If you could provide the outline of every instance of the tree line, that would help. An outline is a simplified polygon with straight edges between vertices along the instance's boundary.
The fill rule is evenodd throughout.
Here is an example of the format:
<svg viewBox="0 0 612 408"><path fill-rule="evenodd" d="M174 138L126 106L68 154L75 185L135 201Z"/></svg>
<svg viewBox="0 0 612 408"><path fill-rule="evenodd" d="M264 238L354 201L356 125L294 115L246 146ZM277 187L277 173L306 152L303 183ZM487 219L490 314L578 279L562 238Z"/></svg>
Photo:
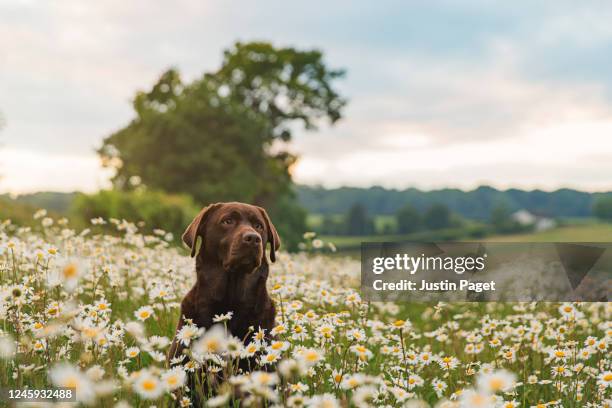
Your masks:
<svg viewBox="0 0 612 408"><path fill-rule="evenodd" d="M457 189L447 189L424 191L412 188L403 190L387 189L380 187L362 188L344 187L333 189L327 189L320 187L299 185L296 189L299 203L309 212L326 215L335 214L346 214L354 203L359 203L370 214L394 215L408 203L422 214L435 204L444 204L454 213L468 219L488 221L495 208L503 207L512 212L525 209L534 214L550 217L586 217L594 215L595 206L599 202L605 202L607 197L612 199L612 192L600 193L591 193L568 189L562 189L551 192L538 190L528 191L516 189L500 190L486 186L482 186L471 191L465 191Z"/></svg>

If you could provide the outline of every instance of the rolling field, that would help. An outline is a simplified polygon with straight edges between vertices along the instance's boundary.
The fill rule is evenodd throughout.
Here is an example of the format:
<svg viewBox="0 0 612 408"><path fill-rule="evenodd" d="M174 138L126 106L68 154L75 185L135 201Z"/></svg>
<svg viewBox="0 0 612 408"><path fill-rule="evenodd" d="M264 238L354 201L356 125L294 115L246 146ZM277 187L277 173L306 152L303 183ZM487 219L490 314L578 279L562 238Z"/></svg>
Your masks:
<svg viewBox="0 0 612 408"><path fill-rule="evenodd" d="M448 236L450 241L521 242L612 242L612 224L600 224L588 222L576 225L558 227L547 231L504 235L497 235L481 238L474 238L467 236L462 229L452 229L433 231L428 231L403 235L344 236L331 236L323 235L318 237L324 241L333 243L341 254L355 256L360 247L361 242L421 241L441 241L440 236Z"/></svg>
<svg viewBox="0 0 612 408"><path fill-rule="evenodd" d="M277 325L268 338L256 327L244 343L225 332L224 325L232 313L218 316L218 325L206 331L188 324L176 337L188 347L188 354L169 367L165 357L174 335L180 300L194 281L193 260L166 242L163 230L145 237L129 222L115 222L119 237L73 230L64 221L43 217L34 231L4 222L0 226L0 384L11 388L61 386L75 388L80 405L105 407L192 406L197 398L203 406L302 407L505 407L601 407L610 405L612 377L609 349L612 338L611 303L516 304L417 304L367 303L359 295L359 263L351 259L281 253L271 271L268 289L278 308ZM237 360L248 357L256 359L250 373L239 372ZM188 376L197 384L190 389Z"/></svg>
<svg viewBox="0 0 612 408"><path fill-rule="evenodd" d="M484 241L511 242L612 242L612 224L592 224L588 223L584 225L578 225L559 227L546 231L523 234L505 235L487 237Z"/></svg>

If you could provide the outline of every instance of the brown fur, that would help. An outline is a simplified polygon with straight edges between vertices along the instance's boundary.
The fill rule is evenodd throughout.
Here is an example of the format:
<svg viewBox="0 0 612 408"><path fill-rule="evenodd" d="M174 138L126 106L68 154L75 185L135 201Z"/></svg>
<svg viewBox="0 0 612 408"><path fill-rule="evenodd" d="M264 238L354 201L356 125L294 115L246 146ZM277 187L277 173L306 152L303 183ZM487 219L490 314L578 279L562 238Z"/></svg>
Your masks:
<svg viewBox="0 0 612 408"><path fill-rule="evenodd" d="M256 330L260 327L268 331L274 327L275 307L267 292L266 284L269 268L265 249L268 242L270 246L270 261L275 262L275 252L280 248L280 239L264 208L237 202L211 204L203 209L187 228L182 238L186 245L191 248L191 257L196 256L196 283L181 302L181 315L177 328L177 332L182 328L185 318L193 321L197 326L207 329L212 326L214 315L233 311L233 318L227 323L230 333L244 341L249 333L249 326ZM170 349L169 358L180 356L184 347L175 339ZM197 252L197 237L202 237L202 244Z"/></svg>

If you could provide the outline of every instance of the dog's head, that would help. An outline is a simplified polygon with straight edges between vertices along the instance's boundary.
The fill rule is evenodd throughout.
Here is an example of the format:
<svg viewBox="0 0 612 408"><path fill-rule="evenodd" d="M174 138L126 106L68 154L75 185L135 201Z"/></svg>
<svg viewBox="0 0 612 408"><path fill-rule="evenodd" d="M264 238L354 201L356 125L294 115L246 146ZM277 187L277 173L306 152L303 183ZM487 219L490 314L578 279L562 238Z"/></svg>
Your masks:
<svg viewBox="0 0 612 408"><path fill-rule="evenodd" d="M187 228L182 237L184 243L191 248L191 257L196 255L219 261L225 270L240 270L251 272L266 262L265 248L270 242L270 261L275 262L275 252L280 248L280 240L278 234L267 213L263 208L247 204L235 202L213 204L203 208ZM199 252L197 250L197 237L203 237Z"/></svg>

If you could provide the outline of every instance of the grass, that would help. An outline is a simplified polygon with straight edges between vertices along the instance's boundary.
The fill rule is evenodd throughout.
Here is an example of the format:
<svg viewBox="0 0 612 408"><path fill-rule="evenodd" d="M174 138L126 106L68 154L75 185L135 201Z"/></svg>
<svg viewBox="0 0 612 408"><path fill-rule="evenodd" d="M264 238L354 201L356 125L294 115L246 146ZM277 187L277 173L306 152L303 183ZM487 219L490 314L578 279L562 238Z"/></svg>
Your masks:
<svg viewBox="0 0 612 408"><path fill-rule="evenodd" d="M376 215L372 217L374 222L375 231L394 230L396 227L396 219L394 215ZM319 230L322 226L325 219L324 214L310 213L307 215L306 222L307 227L311 230ZM330 216L333 221L338 223L343 221L345 214L332 214Z"/></svg>
<svg viewBox="0 0 612 408"><path fill-rule="evenodd" d="M521 234L501 235L487 237L484 241L499 242L612 242L612 224L593 224L589 222L582 225L577 225L563 226L544 231Z"/></svg>

